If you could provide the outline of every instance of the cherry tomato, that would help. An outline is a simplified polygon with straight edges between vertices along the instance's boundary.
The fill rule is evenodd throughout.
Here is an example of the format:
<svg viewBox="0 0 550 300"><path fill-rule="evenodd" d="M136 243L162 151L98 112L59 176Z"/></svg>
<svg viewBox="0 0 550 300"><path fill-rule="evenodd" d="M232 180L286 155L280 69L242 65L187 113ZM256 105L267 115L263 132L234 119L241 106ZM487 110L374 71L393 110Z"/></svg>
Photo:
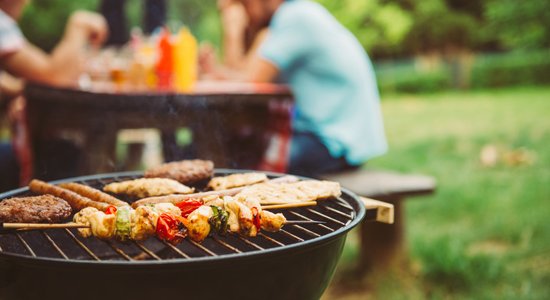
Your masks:
<svg viewBox="0 0 550 300"><path fill-rule="evenodd" d="M111 214L115 214L117 212L117 208L114 206L111 205L107 207L105 211L105 214L109 215Z"/></svg>
<svg viewBox="0 0 550 300"><path fill-rule="evenodd" d="M156 233L159 238L173 243L177 243L182 240L185 236L185 232L180 230L180 222L171 216L163 212L159 217L157 221Z"/></svg>

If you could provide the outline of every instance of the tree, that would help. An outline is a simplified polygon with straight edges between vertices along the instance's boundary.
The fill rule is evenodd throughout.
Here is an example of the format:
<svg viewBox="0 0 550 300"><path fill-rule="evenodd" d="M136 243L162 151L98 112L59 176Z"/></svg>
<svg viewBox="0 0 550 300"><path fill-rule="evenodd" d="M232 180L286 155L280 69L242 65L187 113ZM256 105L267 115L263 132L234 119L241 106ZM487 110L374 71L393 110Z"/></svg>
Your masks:
<svg viewBox="0 0 550 300"><path fill-rule="evenodd" d="M322 4L347 28L354 34L369 53L375 56L383 56L399 54L402 48L402 43L413 22L411 13L401 7L398 3L386 2L383 0L342 0L338 1L328 0L316 0Z"/></svg>
<svg viewBox="0 0 550 300"><path fill-rule="evenodd" d="M70 13L78 9L96 10L98 0L82 0L78 1L56 0L50 0L48 1L34 1L27 6L19 23L22 30L26 37L33 43L46 50L51 50L57 43L60 39L64 31L65 25Z"/></svg>
<svg viewBox="0 0 550 300"><path fill-rule="evenodd" d="M489 0L485 6L485 12L488 23L488 32L496 37L505 48L510 49L520 48L521 49L531 49L546 48L550 47L550 1L546 0L524 0L520 1L514 0Z"/></svg>

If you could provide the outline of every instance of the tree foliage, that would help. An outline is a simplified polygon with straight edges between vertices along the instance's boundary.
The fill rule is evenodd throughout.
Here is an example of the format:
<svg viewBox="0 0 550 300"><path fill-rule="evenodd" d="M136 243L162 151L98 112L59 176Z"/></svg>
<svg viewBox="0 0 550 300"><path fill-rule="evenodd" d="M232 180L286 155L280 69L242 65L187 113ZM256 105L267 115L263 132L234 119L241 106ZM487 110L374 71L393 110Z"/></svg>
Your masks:
<svg viewBox="0 0 550 300"><path fill-rule="evenodd" d="M441 51L449 47L457 47L481 51L485 50L550 48L550 1L545 0L358 0L315 0L327 7L341 23L353 33L372 56L376 58L408 56L424 52ZM20 23L24 34L34 43L48 50L56 44L63 32L65 23L70 13L77 9L87 9L96 10L101 0L49 0L31 2ZM217 0L189 0L173 1L167 0L169 25L188 25L200 40L207 40L219 44L221 29L216 4ZM126 0L129 27L140 25L143 1L135 0Z"/></svg>
<svg viewBox="0 0 550 300"><path fill-rule="evenodd" d="M375 55L378 53L393 54L401 52L401 46L414 21L411 12L404 9L397 3L389 2L382 0L342 0L338 1L328 0L317 0L322 4L346 27L353 33L367 50Z"/></svg>
<svg viewBox="0 0 550 300"><path fill-rule="evenodd" d="M509 49L529 49L546 48L550 47L550 1L546 0L525 0L521 1L513 0L491 0L486 3L485 8L488 30L490 33L495 35L503 46Z"/></svg>

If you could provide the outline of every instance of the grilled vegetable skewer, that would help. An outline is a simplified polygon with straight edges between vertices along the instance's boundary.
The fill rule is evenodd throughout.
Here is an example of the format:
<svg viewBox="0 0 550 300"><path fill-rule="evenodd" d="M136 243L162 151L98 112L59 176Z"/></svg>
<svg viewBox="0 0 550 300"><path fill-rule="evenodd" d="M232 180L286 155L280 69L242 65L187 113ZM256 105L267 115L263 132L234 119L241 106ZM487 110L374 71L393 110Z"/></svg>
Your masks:
<svg viewBox="0 0 550 300"><path fill-rule="evenodd" d="M159 238L170 242L177 243L187 236L195 242L202 242L210 233L226 234L227 232L236 233L247 236L256 236L260 230L277 231L287 222L285 217L280 213L276 214L254 206L250 207L247 205L257 205L252 202L247 204L238 201L231 197L225 197L212 200L205 204L198 200L187 200L174 205L170 203L161 203L153 205L141 206L134 210L127 206L107 209L104 213L92 207L85 208L76 214L73 219L75 223L87 226L78 230L83 237L95 236L102 239L108 239L115 238L121 240L142 240L156 234Z"/></svg>

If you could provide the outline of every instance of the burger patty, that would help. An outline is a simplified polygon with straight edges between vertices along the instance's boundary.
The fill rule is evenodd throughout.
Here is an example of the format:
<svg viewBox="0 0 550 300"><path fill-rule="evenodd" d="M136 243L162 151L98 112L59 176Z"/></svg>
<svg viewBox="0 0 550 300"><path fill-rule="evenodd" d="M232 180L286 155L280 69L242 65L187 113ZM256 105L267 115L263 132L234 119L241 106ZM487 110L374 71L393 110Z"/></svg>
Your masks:
<svg viewBox="0 0 550 300"><path fill-rule="evenodd" d="M63 199L50 195L39 195L41 196L23 197L16 197L0 201L0 222L29 223L56 223L64 221L70 216L72 211L70 205Z"/></svg>
<svg viewBox="0 0 550 300"><path fill-rule="evenodd" d="M168 178L173 179L187 185L201 181L212 177L214 166L212 162L207 160L197 160L186 160L168 163L146 170L145 177L150 178Z"/></svg>

